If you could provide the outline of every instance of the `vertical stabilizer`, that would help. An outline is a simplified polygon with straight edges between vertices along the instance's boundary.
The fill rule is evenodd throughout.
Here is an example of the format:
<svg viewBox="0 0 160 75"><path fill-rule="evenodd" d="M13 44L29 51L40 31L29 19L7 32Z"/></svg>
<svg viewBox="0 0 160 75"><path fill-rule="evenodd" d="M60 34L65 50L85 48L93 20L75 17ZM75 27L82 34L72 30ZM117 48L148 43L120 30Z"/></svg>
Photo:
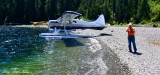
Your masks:
<svg viewBox="0 0 160 75"><path fill-rule="evenodd" d="M105 26L105 19L103 14L101 14L96 21L93 22L101 26Z"/></svg>

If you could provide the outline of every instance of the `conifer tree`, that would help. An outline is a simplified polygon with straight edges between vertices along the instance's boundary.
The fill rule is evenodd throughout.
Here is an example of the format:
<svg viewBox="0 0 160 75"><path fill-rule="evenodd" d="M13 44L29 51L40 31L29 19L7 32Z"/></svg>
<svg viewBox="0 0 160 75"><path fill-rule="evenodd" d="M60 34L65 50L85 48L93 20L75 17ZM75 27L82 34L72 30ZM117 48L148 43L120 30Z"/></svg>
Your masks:
<svg viewBox="0 0 160 75"><path fill-rule="evenodd" d="M138 6L137 15L137 19L138 17L137 22L140 22L144 20L149 20L150 18L150 14L149 16L150 10L150 9L148 5L148 0L138 0L140 1Z"/></svg>

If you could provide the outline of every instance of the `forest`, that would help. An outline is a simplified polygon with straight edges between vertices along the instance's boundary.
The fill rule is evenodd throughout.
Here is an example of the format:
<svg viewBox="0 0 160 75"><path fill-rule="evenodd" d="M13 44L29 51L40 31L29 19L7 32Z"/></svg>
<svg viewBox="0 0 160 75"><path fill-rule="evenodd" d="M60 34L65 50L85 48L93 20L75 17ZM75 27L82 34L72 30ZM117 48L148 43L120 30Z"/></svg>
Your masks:
<svg viewBox="0 0 160 75"><path fill-rule="evenodd" d="M114 24L126 23L131 22L138 24L139 23L160 22L160 0L0 0L0 24L3 25L6 23L28 24L30 24L31 22L40 21L47 21L51 19L56 19L62 15L64 11L69 11L67 10L74 11L81 13L83 18L85 19L94 20L99 16L97 15L103 14L105 15L105 19L107 23Z"/></svg>

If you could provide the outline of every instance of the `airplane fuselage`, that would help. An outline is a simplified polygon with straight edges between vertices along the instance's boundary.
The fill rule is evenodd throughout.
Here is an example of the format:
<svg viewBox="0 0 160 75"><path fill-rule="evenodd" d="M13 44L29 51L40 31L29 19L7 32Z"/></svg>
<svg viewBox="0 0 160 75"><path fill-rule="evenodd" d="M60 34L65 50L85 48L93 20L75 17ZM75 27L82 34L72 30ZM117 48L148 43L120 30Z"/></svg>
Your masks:
<svg viewBox="0 0 160 75"><path fill-rule="evenodd" d="M64 28L68 30L75 29L90 29L101 30L105 28L106 26L98 24L97 24L94 22L89 22L81 20L76 19L72 19L74 20L67 21L63 23L61 23L56 20L50 20L49 23L49 27L53 29L55 28L60 29L64 29Z"/></svg>

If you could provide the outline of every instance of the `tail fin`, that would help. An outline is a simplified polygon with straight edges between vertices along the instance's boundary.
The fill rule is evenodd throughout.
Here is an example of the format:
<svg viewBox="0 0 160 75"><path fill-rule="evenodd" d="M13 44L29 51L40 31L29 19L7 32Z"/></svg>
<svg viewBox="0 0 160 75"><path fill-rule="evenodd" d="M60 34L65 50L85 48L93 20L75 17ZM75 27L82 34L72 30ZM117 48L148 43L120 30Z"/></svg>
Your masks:
<svg viewBox="0 0 160 75"><path fill-rule="evenodd" d="M101 26L105 26L105 19L103 14L101 14L96 21L93 22Z"/></svg>

